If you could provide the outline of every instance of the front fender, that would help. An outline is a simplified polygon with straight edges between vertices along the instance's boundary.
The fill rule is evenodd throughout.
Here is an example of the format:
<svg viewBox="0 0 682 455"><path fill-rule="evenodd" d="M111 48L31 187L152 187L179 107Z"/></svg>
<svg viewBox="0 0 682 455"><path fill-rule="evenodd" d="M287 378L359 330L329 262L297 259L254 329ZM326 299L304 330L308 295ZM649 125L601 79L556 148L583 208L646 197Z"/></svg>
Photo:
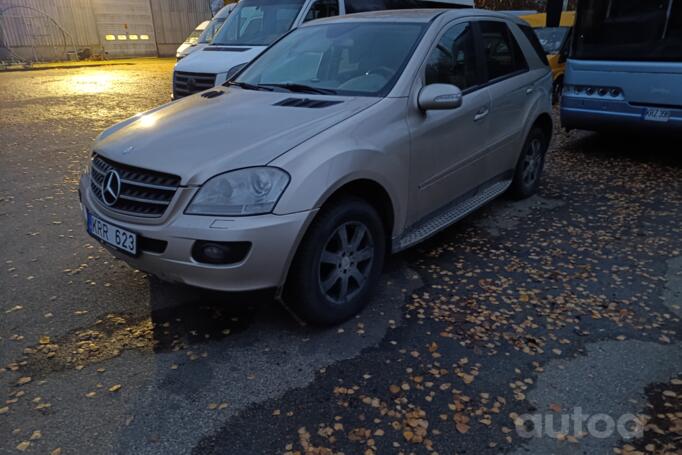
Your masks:
<svg viewBox="0 0 682 455"><path fill-rule="evenodd" d="M403 227L406 218L405 202L407 198L408 166L401 164L398 156L375 150L353 150L335 154L324 161L307 159L295 165L290 166L278 164L291 173L291 182L275 209L275 214L285 214L308 210L319 209L335 193L344 186L355 181L368 180L378 184L387 192L392 205L394 216L394 235ZM398 181L405 185L395 185Z"/></svg>

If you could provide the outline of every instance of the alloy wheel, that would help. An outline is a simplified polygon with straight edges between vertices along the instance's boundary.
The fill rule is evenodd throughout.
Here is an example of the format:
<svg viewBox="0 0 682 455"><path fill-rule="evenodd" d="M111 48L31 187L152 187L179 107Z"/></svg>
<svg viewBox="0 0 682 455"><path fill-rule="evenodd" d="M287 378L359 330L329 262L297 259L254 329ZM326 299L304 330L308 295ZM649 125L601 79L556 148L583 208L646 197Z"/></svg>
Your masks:
<svg viewBox="0 0 682 455"><path fill-rule="evenodd" d="M351 221L343 224L334 231L325 244L321 254L319 266L319 285L322 292L333 303L342 304L353 298L366 284L370 275L375 252L375 248L371 232L364 223L356 221Z"/></svg>
<svg viewBox="0 0 682 455"><path fill-rule="evenodd" d="M532 185L536 181L540 174L542 168L543 156L543 146L542 141L538 138L533 138L529 144L524 159L522 175L522 180L525 185Z"/></svg>

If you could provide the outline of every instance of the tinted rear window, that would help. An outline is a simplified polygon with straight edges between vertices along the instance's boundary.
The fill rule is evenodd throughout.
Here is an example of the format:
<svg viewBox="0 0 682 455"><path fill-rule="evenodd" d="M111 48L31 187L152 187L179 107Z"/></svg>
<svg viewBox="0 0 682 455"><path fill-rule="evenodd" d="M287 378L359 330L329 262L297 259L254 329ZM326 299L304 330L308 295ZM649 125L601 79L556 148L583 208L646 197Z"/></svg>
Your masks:
<svg viewBox="0 0 682 455"><path fill-rule="evenodd" d="M505 22L491 21L481 21L480 26L482 35L488 76L488 80L492 80L507 76L518 72L527 70L528 66L524 56L516 40L507 26Z"/></svg>
<svg viewBox="0 0 682 455"><path fill-rule="evenodd" d="M519 25L519 27L522 31L533 47L541 61L547 65L548 63L546 53L536 34L532 28L528 25Z"/></svg>

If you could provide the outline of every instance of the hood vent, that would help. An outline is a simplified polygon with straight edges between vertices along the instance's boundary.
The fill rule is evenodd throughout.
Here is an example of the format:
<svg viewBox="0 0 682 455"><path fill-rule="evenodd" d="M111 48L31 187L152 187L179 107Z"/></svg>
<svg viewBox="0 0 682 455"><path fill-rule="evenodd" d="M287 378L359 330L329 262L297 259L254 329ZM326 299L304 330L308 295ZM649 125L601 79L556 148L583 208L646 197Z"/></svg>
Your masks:
<svg viewBox="0 0 682 455"><path fill-rule="evenodd" d="M218 90L211 90L213 91L208 91L201 94L202 97L207 98L214 98L219 96L223 94L225 92Z"/></svg>
<svg viewBox="0 0 682 455"><path fill-rule="evenodd" d="M234 47L212 46L208 46L203 49L204 51L231 52L244 52L249 50L252 48L240 48Z"/></svg>
<svg viewBox="0 0 682 455"><path fill-rule="evenodd" d="M311 108L323 108L342 103L342 101L317 100L305 98L288 98L273 104L276 106L290 107Z"/></svg>

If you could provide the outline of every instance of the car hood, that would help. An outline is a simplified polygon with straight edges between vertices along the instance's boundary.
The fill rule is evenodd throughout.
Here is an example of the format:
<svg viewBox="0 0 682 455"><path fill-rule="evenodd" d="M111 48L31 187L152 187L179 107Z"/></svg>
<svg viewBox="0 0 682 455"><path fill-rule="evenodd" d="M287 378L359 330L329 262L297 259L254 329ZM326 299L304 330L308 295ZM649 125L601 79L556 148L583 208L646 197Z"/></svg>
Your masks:
<svg viewBox="0 0 682 455"><path fill-rule="evenodd" d="M174 66L176 71L217 74L226 72L235 66L249 62L261 53L266 47L262 46L236 46L208 45L202 49L192 53Z"/></svg>
<svg viewBox="0 0 682 455"><path fill-rule="evenodd" d="M210 98L197 94L172 102L145 113L136 115L106 130L98 137L94 148L95 152L120 163L180 176L182 185L199 185L216 174L244 167L264 165L303 142L376 103L380 98L362 97L338 97L276 92L263 92L247 90L236 87L216 87L210 91L222 93ZM281 106L276 104L288 99L332 101L324 107Z"/></svg>

